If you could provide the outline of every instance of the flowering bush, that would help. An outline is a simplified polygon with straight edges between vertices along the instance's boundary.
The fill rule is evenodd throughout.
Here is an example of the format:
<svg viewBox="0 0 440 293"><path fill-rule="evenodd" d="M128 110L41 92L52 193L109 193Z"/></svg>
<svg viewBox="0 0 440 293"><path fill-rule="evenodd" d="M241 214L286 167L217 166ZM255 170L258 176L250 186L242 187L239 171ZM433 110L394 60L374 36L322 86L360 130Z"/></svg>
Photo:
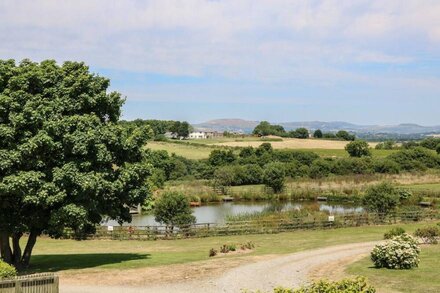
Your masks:
<svg viewBox="0 0 440 293"><path fill-rule="evenodd" d="M307 286L297 289L290 289L279 287L274 289L273 293L332 293L336 292L341 293L375 293L376 291L372 286L368 285L364 277L358 277L354 279L345 279L337 282L333 282L322 280L315 282Z"/></svg>
<svg viewBox="0 0 440 293"><path fill-rule="evenodd" d="M371 253L371 258L376 268L403 269L410 269L418 266L420 260L419 259L420 249L418 244L416 240L411 236L407 234L403 234L393 238L389 241L384 244L377 245Z"/></svg>
<svg viewBox="0 0 440 293"><path fill-rule="evenodd" d="M17 275L16 269L12 266L6 263L1 260L0 261L0 279L4 278L8 278L13 277Z"/></svg>

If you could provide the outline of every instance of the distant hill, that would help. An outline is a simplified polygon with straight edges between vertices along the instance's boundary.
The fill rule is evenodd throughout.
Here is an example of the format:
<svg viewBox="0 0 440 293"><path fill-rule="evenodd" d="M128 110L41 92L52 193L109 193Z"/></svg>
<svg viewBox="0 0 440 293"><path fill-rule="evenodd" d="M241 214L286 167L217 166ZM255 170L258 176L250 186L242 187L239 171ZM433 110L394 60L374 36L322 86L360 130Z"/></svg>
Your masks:
<svg viewBox="0 0 440 293"><path fill-rule="evenodd" d="M325 132L335 132L341 130L345 130L356 133L363 134L397 134L401 135L424 134L436 134L440 133L440 125L436 126L424 126L409 123L396 125L359 125L341 121L324 122L320 121L303 121L301 122L283 122L279 123L275 122L270 122L273 124L278 124L283 126L287 131L290 130L302 127L312 130L320 129ZM193 125L196 129L205 130L213 130L221 132L226 131L237 131L246 133L250 133L260 121L251 121L240 119L219 119Z"/></svg>
<svg viewBox="0 0 440 293"><path fill-rule="evenodd" d="M215 120L211 120L203 123L198 124L194 124L193 127L199 130L212 130L221 132L226 131L231 131L247 133L251 133L255 127L259 124L259 121L249 121L241 119L219 119Z"/></svg>

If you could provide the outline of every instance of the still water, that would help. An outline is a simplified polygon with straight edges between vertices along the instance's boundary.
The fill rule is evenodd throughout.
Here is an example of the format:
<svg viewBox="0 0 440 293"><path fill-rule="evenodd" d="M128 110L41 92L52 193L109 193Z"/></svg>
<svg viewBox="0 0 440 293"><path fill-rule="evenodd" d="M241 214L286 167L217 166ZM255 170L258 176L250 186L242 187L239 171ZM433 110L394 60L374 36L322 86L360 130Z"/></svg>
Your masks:
<svg viewBox="0 0 440 293"><path fill-rule="evenodd" d="M315 210L326 211L333 213L342 213L359 212L363 211L362 207L352 205L338 204L334 204L325 202L287 202L283 203L257 202L228 202L226 203L210 204L192 208L197 221L197 223L223 223L227 216L232 216L244 213L260 212L266 210L279 210L279 211L292 209L311 208ZM133 219L131 223L125 223L122 225L127 226L131 225L136 226L160 225L154 220L154 216L150 214L144 215L133 215ZM117 222L110 220L103 225L118 225Z"/></svg>

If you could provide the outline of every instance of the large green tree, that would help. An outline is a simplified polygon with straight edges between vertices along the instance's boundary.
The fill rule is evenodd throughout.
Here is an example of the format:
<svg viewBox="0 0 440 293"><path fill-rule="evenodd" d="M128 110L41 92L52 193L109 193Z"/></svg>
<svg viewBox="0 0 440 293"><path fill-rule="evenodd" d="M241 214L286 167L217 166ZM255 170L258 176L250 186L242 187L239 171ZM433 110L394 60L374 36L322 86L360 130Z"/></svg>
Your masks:
<svg viewBox="0 0 440 293"><path fill-rule="evenodd" d="M59 65L51 59L40 63L24 60L18 65L12 60L0 61L0 253L3 260L20 268L27 267L37 238L43 232L58 238L65 228L70 228L77 234L93 232L95 227L106 216L121 222L130 220L129 207L143 202L149 193L148 186L145 182L150 173L150 166L144 162L142 147L151 131L141 128L128 132L117 123L124 100L118 92L107 92L109 80L89 72L89 68L82 63L69 62ZM25 233L27 241L23 250L20 240Z"/></svg>

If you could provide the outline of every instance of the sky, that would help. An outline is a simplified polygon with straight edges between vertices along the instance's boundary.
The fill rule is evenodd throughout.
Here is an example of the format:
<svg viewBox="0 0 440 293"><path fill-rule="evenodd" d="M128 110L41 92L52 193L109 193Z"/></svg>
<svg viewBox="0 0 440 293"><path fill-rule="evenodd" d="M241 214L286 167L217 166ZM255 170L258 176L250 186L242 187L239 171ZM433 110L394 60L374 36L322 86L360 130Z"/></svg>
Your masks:
<svg viewBox="0 0 440 293"><path fill-rule="evenodd" d="M194 123L221 118L237 118L278 122L299 121L344 121L361 124L395 124L411 122L426 125L440 125L440 0L331 0L327 1L275 0L204 0L157 0L153 1L93 0L0 0L0 59L31 59L37 61L46 59L83 61L90 66L90 71L111 79L111 89L122 93L127 99L123 109L123 119L167 119L186 120Z"/></svg>

